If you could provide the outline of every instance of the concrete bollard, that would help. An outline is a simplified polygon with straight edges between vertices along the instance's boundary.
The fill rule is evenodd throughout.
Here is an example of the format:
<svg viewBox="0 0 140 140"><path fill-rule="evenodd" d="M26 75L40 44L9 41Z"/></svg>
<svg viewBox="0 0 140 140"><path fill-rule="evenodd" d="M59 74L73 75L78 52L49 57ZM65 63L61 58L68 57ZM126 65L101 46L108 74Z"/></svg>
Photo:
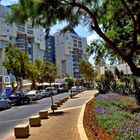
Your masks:
<svg viewBox="0 0 140 140"><path fill-rule="evenodd" d="M25 138L29 136L29 124L21 124L14 127L14 133L16 138Z"/></svg>
<svg viewBox="0 0 140 140"><path fill-rule="evenodd" d="M54 105L55 103L57 106L58 107L62 106L61 105L60 101L55 101Z"/></svg>
<svg viewBox="0 0 140 140"><path fill-rule="evenodd" d="M62 102L65 103L65 99L63 97Z"/></svg>
<svg viewBox="0 0 140 140"><path fill-rule="evenodd" d="M39 111L40 118L43 119L48 119L48 110L43 110Z"/></svg>
<svg viewBox="0 0 140 140"><path fill-rule="evenodd" d="M54 104L52 105L51 106L52 111L53 110L57 110L57 106L58 105Z"/></svg>
<svg viewBox="0 0 140 140"><path fill-rule="evenodd" d="M62 98L59 102L60 102L60 105L64 105L63 104Z"/></svg>
<svg viewBox="0 0 140 140"><path fill-rule="evenodd" d="M29 123L31 127L38 126L42 125L41 124L41 120L39 115L35 116L33 116L29 118Z"/></svg>

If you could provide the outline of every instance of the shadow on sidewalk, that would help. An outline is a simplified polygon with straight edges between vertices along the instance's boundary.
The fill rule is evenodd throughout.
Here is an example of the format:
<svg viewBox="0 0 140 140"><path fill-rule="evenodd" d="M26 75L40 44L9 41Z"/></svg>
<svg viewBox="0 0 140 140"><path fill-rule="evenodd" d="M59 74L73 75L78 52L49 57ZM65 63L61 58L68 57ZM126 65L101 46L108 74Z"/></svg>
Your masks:
<svg viewBox="0 0 140 140"><path fill-rule="evenodd" d="M62 116L66 114L68 112L58 111L53 112L55 113L51 112L50 111L49 116Z"/></svg>
<svg viewBox="0 0 140 140"><path fill-rule="evenodd" d="M73 96L73 97L69 99L76 99L81 97L77 97Z"/></svg>

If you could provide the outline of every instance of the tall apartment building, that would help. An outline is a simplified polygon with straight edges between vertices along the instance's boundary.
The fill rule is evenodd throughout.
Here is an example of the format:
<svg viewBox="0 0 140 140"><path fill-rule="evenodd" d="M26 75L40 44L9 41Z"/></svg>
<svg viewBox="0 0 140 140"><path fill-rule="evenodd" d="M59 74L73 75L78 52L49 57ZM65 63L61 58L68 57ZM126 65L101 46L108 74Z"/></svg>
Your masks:
<svg viewBox="0 0 140 140"><path fill-rule="evenodd" d="M57 73L60 77L64 78L66 74L68 74L73 78L78 78L80 75L78 67L78 64L80 60L86 60L86 49L87 43L86 38L81 37L73 30L71 30L65 33L58 32L54 34L55 40L55 53L56 59Z"/></svg>
<svg viewBox="0 0 140 140"><path fill-rule="evenodd" d="M49 61L55 64L55 45L54 36L50 36L52 35L48 36L48 37L45 41L45 48L44 59L45 61Z"/></svg>
<svg viewBox="0 0 140 140"><path fill-rule="evenodd" d="M43 32L43 27L38 26L33 28L30 22L25 22L27 23L20 25L16 25L14 22L13 24L5 23L5 19L4 17L9 11L10 13L10 8L2 5L0 5L0 75L6 75L6 71L2 65L2 63L5 57L5 49L8 43L13 43L17 45L17 47L23 51L25 51L29 56L30 61L33 62L34 62L35 59L38 58L43 60L45 47L45 43L44 36L45 36Z"/></svg>

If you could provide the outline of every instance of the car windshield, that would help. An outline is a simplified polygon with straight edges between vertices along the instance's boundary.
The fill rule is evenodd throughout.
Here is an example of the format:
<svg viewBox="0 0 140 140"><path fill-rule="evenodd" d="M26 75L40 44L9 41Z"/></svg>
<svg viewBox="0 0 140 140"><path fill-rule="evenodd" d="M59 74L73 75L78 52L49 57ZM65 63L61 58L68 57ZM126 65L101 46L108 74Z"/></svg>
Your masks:
<svg viewBox="0 0 140 140"><path fill-rule="evenodd" d="M12 97L23 96L25 94L23 93L15 93L9 96Z"/></svg>
<svg viewBox="0 0 140 140"><path fill-rule="evenodd" d="M45 92L45 90L39 90L39 92Z"/></svg>
<svg viewBox="0 0 140 140"><path fill-rule="evenodd" d="M31 90L33 91L30 91L26 94L36 94L36 90Z"/></svg>

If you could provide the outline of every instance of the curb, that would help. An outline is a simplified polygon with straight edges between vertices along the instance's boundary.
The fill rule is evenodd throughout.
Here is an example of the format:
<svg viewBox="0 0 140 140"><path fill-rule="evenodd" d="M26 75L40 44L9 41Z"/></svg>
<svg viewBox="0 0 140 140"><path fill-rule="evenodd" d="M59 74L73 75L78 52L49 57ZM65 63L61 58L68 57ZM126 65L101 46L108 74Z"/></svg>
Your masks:
<svg viewBox="0 0 140 140"><path fill-rule="evenodd" d="M88 140L88 138L83 125L83 121L85 109L86 105L90 100L94 98L95 97L91 97L88 101L85 101L87 102L83 105L79 116L77 125L80 137L81 140Z"/></svg>

